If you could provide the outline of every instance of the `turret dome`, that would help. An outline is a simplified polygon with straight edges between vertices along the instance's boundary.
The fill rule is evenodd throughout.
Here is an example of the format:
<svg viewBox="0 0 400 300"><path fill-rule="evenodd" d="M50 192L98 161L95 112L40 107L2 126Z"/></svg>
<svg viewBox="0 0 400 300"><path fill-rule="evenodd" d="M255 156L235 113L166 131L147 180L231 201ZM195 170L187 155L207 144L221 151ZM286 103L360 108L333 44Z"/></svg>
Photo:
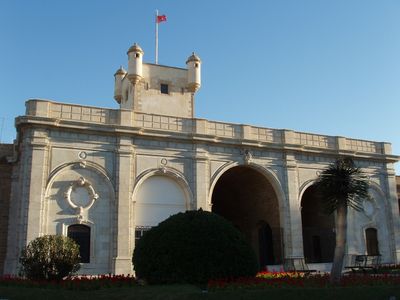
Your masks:
<svg viewBox="0 0 400 300"><path fill-rule="evenodd" d="M136 43L135 43L128 49L127 54L129 54L131 52L139 52L143 54L144 54L144 52L140 46Z"/></svg>
<svg viewBox="0 0 400 300"><path fill-rule="evenodd" d="M124 75L128 72L121 66L116 72L114 75L114 76L119 75Z"/></svg>
<svg viewBox="0 0 400 300"><path fill-rule="evenodd" d="M201 62L200 58L193 52L192 51L192 55L187 59L186 64L189 62L193 61L196 62Z"/></svg>

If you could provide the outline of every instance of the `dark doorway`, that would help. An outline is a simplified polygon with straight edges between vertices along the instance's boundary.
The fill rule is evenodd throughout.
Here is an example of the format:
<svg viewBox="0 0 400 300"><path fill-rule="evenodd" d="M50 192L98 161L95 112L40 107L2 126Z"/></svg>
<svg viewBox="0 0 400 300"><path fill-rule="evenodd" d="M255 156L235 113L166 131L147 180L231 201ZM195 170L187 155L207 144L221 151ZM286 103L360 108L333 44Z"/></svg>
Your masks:
<svg viewBox="0 0 400 300"><path fill-rule="evenodd" d="M83 263L89 263L90 261L90 227L89 227L85 225L72 225L68 227L68 237L72 238L79 246L80 255L82 264Z"/></svg>
<svg viewBox="0 0 400 300"><path fill-rule="evenodd" d="M303 194L301 202L302 227L304 256L307 263L325 263L332 262L334 253L335 243L335 231L334 214L328 215L324 213L323 208L319 199L317 196L316 190L314 186L310 186Z"/></svg>
<svg viewBox="0 0 400 300"><path fill-rule="evenodd" d="M261 269L265 268L266 264L279 264L282 260L281 231L278 199L274 190L271 184L263 174L253 168L244 166L239 166L230 169L221 176L215 185L212 196L212 211L222 216L228 220L243 233L245 237L252 246L259 259Z"/></svg>
<svg viewBox="0 0 400 300"><path fill-rule="evenodd" d="M261 222L261 223L258 229L259 249L259 254L260 266L264 266L274 264L273 242L273 237L271 227L265 222Z"/></svg>
<svg viewBox="0 0 400 300"><path fill-rule="evenodd" d="M373 256L379 255L378 236L377 229L373 228L368 228L365 230L366 236L366 241L367 255L375 255Z"/></svg>

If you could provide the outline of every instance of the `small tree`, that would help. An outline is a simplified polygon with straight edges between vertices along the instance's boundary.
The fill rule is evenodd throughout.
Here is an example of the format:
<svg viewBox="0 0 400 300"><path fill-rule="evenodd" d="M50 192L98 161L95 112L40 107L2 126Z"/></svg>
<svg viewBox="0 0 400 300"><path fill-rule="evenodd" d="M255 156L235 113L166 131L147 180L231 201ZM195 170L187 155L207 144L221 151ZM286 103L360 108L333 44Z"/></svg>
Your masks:
<svg viewBox="0 0 400 300"><path fill-rule="evenodd" d="M64 277L72 274L79 270L80 266L79 261L80 263L79 247L74 240L64 236L54 235L47 235L45 236L39 237L30 242L27 247L23 249L19 260L21 265L21 273L29 279L38 280L60 280Z"/></svg>
<svg viewBox="0 0 400 300"><path fill-rule="evenodd" d="M335 284L339 282L341 277L343 265L344 255L346 244L347 220L347 216L348 206L358 211L362 210L362 203L364 199L369 198L369 180L365 173L359 168L355 166L354 161L350 158L342 158L338 159L319 175L316 183L316 187L326 212L330 214L336 211L336 243L333 262L331 272L331 282Z"/></svg>

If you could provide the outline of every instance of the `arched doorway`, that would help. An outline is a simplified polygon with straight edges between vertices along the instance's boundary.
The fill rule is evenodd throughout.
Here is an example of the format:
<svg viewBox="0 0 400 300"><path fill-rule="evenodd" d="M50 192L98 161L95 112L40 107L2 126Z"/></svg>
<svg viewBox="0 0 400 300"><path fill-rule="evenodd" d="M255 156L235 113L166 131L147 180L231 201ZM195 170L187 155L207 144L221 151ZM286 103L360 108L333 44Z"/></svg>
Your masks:
<svg viewBox="0 0 400 300"><path fill-rule="evenodd" d="M214 188L212 195L212 211L222 216L231 222L241 231L252 246L259 259L260 267L263 268L267 265L276 264L282 262L282 232L280 224L280 216L278 198L271 184L263 174L253 168L245 166L238 166L230 169L223 174L218 180Z"/></svg>
<svg viewBox="0 0 400 300"><path fill-rule="evenodd" d="M304 193L301 200L302 231L303 235L303 244L304 256L307 263L323 263L332 262L334 253L335 243L335 231L334 214L328 215L324 213L323 208L319 199L317 196L315 186L310 186Z"/></svg>

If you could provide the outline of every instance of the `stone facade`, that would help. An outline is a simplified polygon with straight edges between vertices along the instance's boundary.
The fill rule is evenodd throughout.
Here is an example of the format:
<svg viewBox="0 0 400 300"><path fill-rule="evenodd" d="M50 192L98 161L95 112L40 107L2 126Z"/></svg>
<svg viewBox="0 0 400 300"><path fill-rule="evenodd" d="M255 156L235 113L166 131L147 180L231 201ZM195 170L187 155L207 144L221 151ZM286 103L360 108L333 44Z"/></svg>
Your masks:
<svg viewBox="0 0 400 300"><path fill-rule="evenodd" d="M396 176L397 192L398 201L399 207L399 215L400 213L400 176Z"/></svg>
<svg viewBox="0 0 400 300"><path fill-rule="evenodd" d="M8 226L9 220L9 215L10 197L11 191L12 169L12 165L9 161L9 159L13 154L13 145L9 144L0 144L0 270L3 270L7 247Z"/></svg>
<svg viewBox="0 0 400 300"><path fill-rule="evenodd" d="M16 123L19 137L16 149L8 225L7 254L4 273L16 273L18 254L23 246L36 237L47 234L68 235L71 225L81 224L90 229L90 261L82 265L81 272L87 274L109 273L126 274L132 272L131 257L136 241L145 230L176 212L200 208L218 213L227 218L246 235L259 257L261 264L281 264L284 258L304 257L302 212L303 196L313 183L318 173L340 156L350 156L370 175L372 200L365 203L363 212L349 211L348 254L366 254L365 233L366 228L376 228L383 262L400 262L400 224L393 164L399 159L391 153L391 144L337 137L196 119L192 115L195 91L200 87L200 60L193 54L188 60L188 70L151 64L152 72L147 72L146 67L130 66L127 72L121 69L116 72L115 98L122 107L118 110L33 99L26 102L26 114L17 118ZM329 264L309 260L313 268L326 269ZM160 84L168 84L169 93L160 91ZM315 250L321 241L311 235ZM132 54L144 54L135 48ZM177 109L165 111L170 106Z"/></svg>

